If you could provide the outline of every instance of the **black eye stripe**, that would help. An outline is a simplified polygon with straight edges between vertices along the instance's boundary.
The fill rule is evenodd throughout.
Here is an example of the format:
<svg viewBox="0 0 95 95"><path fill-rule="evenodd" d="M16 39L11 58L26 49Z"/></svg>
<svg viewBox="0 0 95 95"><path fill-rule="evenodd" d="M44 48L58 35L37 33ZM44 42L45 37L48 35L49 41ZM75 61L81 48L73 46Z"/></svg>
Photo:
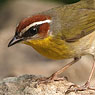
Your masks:
<svg viewBox="0 0 95 95"><path fill-rule="evenodd" d="M33 26L35 27L30 27L26 32L22 34L22 37L30 37L38 33L38 31L39 27L37 26Z"/></svg>

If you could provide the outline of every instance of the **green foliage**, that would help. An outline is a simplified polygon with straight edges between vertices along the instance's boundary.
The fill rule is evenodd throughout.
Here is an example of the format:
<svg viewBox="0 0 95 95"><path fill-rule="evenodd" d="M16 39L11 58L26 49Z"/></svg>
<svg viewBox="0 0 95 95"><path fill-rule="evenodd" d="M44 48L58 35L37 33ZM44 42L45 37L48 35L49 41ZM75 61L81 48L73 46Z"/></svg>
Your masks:
<svg viewBox="0 0 95 95"><path fill-rule="evenodd" d="M64 3L71 4L71 3L74 3L80 1L80 0L59 0L60 1ZM58 1L58 0L57 0Z"/></svg>
<svg viewBox="0 0 95 95"><path fill-rule="evenodd" d="M46 0L47 1L51 1L60 3L64 3L69 4L74 3L79 1L81 0ZM44 1L44 0L43 0L43 1Z"/></svg>
<svg viewBox="0 0 95 95"><path fill-rule="evenodd" d="M1 7L4 3L5 4L6 1L9 1L7 0L0 0L0 5Z"/></svg>

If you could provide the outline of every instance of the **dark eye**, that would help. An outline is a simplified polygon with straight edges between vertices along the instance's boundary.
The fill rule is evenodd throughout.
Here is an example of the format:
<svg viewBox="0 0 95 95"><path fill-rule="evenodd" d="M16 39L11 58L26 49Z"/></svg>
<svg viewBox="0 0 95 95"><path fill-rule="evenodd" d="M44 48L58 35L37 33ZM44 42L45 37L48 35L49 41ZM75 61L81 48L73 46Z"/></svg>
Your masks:
<svg viewBox="0 0 95 95"><path fill-rule="evenodd" d="M38 28L36 27L33 27L29 28L23 35L22 33L22 37L30 37L36 34L37 34L38 30Z"/></svg>
<svg viewBox="0 0 95 95"><path fill-rule="evenodd" d="M35 26L34 28L30 28L29 31L31 32L32 30L33 34L37 34L37 28Z"/></svg>

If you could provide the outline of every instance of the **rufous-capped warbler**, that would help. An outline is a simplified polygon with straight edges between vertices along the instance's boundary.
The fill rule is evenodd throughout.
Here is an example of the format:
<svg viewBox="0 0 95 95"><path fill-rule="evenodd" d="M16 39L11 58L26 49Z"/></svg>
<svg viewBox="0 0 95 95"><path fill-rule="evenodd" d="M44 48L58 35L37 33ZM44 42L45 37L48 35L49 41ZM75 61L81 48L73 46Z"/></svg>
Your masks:
<svg viewBox="0 0 95 95"><path fill-rule="evenodd" d="M47 11L43 12L40 13L24 19L20 22L16 29L15 35L14 35L13 39L9 42L8 47L9 47L17 43L23 43L31 46L41 54L49 58L58 60L61 59L65 59L74 58L74 60L58 71L51 75L48 79L51 80L56 80L56 76L63 72L66 69L78 61L79 61L80 58L85 55L92 55L95 61L95 57L95 17L95 9L93 4L94 4L93 0L84 0L77 2L77 3L65 5L51 9ZM94 70L95 64L93 64L91 73L88 80L85 85L85 88L88 88L91 80L92 75Z"/></svg>

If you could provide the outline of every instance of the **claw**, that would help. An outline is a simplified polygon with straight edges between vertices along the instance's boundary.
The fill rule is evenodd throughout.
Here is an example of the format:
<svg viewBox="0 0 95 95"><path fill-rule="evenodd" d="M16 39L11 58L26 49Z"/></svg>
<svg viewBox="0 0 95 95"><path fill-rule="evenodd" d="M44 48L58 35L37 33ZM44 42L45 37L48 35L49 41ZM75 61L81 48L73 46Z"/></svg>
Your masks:
<svg viewBox="0 0 95 95"><path fill-rule="evenodd" d="M46 84L50 83L54 81L63 81L69 79L66 77L59 78L51 76L47 78L46 77L40 78L38 80L38 84L37 82L38 86L40 84Z"/></svg>
<svg viewBox="0 0 95 95"><path fill-rule="evenodd" d="M65 93L67 94L71 92L83 91L88 90L95 90L95 88L93 88L88 85L90 83L86 82L83 86L73 85L71 85Z"/></svg>

